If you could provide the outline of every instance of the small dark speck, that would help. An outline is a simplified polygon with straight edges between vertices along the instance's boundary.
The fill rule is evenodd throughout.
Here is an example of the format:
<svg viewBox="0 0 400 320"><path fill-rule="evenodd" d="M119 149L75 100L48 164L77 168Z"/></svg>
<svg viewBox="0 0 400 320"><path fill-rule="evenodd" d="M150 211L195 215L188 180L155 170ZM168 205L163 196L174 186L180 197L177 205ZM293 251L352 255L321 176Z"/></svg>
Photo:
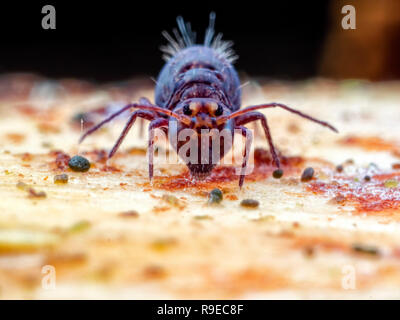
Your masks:
<svg viewBox="0 0 400 320"><path fill-rule="evenodd" d="M340 173L343 172L344 167L342 166L344 165L339 165L336 167L336 171Z"/></svg>
<svg viewBox="0 0 400 320"><path fill-rule="evenodd" d="M312 258L315 254L315 249L313 247L309 246L305 247L303 251L304 255L308 258Z"/></svg>
<svg viewBox="0 0 400 320"><path fill-rule="evenodd" d="M85 172L89 170L90 168L90 162L85 158L81 156L74 156L69 160L68 164L71 169L72 170L78 172Z"/></svg>
<svg viewBox="0 0 400 320"><path fill-rule="evenodd" d="M137 211L133 210L128 210L130 211L127 211L119 213L119 216L125 218L135 218L139 217L139 215Z"/></svg>
<svg viewBox="0 0 400 320"><path fill-rule="evenodd" d="M247 208L251 208L253 209L258 207L259 205L259 201L252 199L246 199L241 201L240 206Z"/></svg>
<svg viewBox="0 0 400 320"><path fill-rule="evenodd" d="M277 169L273 171L273 176L275 179L279 179L283 176L283 172L284 173L282 169Z"/></svg>
<svg viewBox="0 0 400 320"><path fill-rule="evenodd" d="M61 174L59 175L55 175L54 178L54 183L57 184L64 184L68 183L68 175L66 174Z"/></svg>
<svg viewBox="0 0 400 320"><path fill-rule="evenodd" d="M220 189L216 188L210 192L209 197L208 203L211 204L219 204L223 199L223 193Z"/></svg>
<svg viewBox="0 0 400 320"><path fill-rule="evenodd" d="M378 248L374 246L359 244L353 244L352 246L352 250L356 252L361 253L377 256L378 255L380 255L380 252Z"/></svg>
<svg viewBox="0 0 400 320"><path fill-rule="evenodd" d="M306 182L310 181L313 177L314 173L314 169L310 167L309 167L305 169L302 174L301 179L302 182Z"/></svg>

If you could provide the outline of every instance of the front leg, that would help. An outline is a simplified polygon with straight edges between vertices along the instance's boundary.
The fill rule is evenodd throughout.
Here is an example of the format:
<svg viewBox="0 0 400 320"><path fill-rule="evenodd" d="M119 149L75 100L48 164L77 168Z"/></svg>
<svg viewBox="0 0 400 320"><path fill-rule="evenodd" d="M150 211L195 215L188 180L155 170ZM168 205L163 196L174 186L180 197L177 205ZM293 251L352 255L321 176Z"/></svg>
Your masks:
<svg viewBox="0 0 400 320"><path fill-rule="evenodd" d="M145 119L141 118L139 120L139 137L142 138L143 138L144 134L144 120ZM139 104L143 105L152 106L152 104L149 99L145 98L147 97L143 97L139 99Z"/></svg>
<svg viewBox="0 0 400 320"><path fill-rule="evenodd" d="M261 123L268 141L273 161L276 166L276 167L280 168L280 163L279 158L275 149L272 138L267 121L265 115L259 112L249 112L249 113L241 115L236 118L235 119L235 124L238 125L243 125L257 120L261 120Z"/></svg>
<svg viewBox="0 0 400 320"><path fill-rule="evenodd" d="M149 159L148 158L149 164L149 179L152 180L153 176L153 172L154 166L153 162L154 156L154 132L156 128L166 129L166 130L163 130L165 134L167 130L166 128L164 127L168 127L169 122L168 119L162 118L158 118L160 119L153 120L149 125L148 151L148 155Z"/></svg>
<svg viewBox="0 0 400 320"><path fill-rule="evenodd" d="M239 188L241 188L244 182L248 161L249 156L251 148L251 146L253 138L252 131L247 128L240 126L236 127L235 126L235 130L241 130L241 134L245 137L246 140L245 145L244 156L242 164L240 176L239 181Z"/></svg>
<svg viewBox="0 0 400 320"><path fill-rule="evenodd" d="M138 110L134 112L133 112L130 117L119 137L109 154L109 158L111 158L116 152L125 138L132 126L134 124L137 117L143 118L150 121L154 120L155 116L153 112L146 110Z"/></svg>

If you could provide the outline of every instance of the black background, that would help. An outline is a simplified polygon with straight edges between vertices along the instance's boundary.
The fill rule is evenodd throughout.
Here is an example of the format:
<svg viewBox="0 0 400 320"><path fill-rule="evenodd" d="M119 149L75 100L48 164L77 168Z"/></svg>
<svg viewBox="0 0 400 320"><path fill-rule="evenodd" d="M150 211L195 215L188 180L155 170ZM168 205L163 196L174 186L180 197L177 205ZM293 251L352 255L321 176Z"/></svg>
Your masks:
<svg viewBox="0 0 400 320"><path fill-rule="evenodd" d="M0 53L0 73L11 72L32 72L55 78L68 77L76 77L98 81L112 81L125 79L137 75L156 76L163 64L159 47L166 42L161 35L162 30L171 31L176 25L176 16L181 15L192 24L192 28L197 31L198 39L203 39L210 11L215 11L217 15L216 30L224 33L224 38L235 41L234 48L240 57L236 65L238 69L252 76L260 75L270 77L286 79L300 79L316 75L316 69L329 23L329 1L214 1L159 1L137 0L126 2L113 0L104 2L56 1L12 2L1 4L0 32L2 41ZM41 26L42 15L41 10L46 3L56 7L56 30L43 30Z"/></svg>

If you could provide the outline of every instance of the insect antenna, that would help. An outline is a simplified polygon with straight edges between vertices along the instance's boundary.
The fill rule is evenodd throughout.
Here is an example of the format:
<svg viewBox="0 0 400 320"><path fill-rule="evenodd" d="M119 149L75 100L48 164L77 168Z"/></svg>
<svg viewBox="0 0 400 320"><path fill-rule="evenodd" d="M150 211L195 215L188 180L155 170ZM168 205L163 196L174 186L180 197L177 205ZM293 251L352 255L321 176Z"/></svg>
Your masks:
<svg viewBox="0 0 400 320"><path fill-rule="evenodd" d="M245 108L237 111L229 115L225 116L221 116L216 120L218 125L219 124L223 123L230 119L232 119L249 112L261 109L272 108L279 107L295 114L302 117L319 124L323 126L327 127L331 130L337 133L339 131L338 130L327 122L319 120L301 112L298 110L289 107L283 104L277 103L269 103L271 104L267 104L251 106Z"/></svg>
<svg viewBox="0 0 400 320"><path fill-rule="evenodd" d="M128 104L128 105L122 108L116 112L112 114L107 118L87 131L84 135L80 138L79 143L83 142L84 139L89 135L93 133L99 129L105 124L109 122L124 112L132 108L144 110L148 110L153 111L164 114L171 117L175 118L179 121L187 125L191 124L191 120L189 117L182 115L177 114L173 111L156 106L152 106L133 104Z"/></svg>

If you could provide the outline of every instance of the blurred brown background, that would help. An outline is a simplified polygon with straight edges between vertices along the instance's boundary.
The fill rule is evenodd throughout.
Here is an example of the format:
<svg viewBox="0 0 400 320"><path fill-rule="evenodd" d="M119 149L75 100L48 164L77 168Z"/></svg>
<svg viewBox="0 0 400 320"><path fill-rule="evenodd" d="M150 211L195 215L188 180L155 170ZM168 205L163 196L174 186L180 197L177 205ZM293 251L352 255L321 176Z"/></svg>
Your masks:
<svg viewBox="0 0 400 320"><path fill-rule="evenodd" d="M321 60L320 75L332 78L363 78L373 80L382 80L400 78L400 0L360 0L356 1L340 0L331 1L330 12L330 20L329 29L326 39ZM353 5L356 10L356 30L342 30L341 21L344 16L341 12L341 8L346 5Z"/></svg>

